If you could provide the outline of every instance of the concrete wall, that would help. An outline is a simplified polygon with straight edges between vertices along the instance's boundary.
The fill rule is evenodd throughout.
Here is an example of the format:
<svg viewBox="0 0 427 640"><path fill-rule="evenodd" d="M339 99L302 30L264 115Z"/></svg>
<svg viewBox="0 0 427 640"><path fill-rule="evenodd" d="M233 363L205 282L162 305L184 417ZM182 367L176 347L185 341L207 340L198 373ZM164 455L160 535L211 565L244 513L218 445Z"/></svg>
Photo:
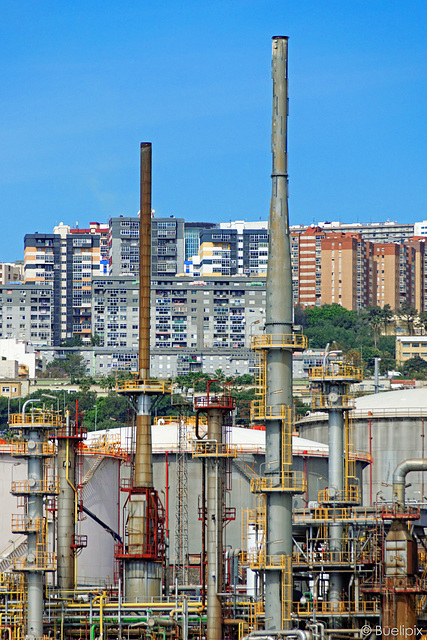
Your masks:
<svg viewBox="0 0 427 640"><path fill-rule="evenodd" d="M14 360L0 360L0 378L12 378L10 379L18 378L18 370L19 368L18 361Z"/></svg>

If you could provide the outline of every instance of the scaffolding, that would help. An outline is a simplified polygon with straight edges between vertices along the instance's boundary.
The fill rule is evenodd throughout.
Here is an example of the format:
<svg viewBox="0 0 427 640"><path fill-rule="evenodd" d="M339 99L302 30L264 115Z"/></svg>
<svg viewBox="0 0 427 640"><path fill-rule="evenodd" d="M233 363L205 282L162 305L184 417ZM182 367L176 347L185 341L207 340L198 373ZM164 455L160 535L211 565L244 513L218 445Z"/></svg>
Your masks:
<svg viewBox="0 0 427 640"><path fill-rule="evenodd" d="M177 585L183 585L188 583L188 480L187 457L187 423L185 417L180 416L177 427L178 431L178 435L176 461L176 502L175 511L176 515L175 520L175 552L174 575L174 583Z"/></svg>

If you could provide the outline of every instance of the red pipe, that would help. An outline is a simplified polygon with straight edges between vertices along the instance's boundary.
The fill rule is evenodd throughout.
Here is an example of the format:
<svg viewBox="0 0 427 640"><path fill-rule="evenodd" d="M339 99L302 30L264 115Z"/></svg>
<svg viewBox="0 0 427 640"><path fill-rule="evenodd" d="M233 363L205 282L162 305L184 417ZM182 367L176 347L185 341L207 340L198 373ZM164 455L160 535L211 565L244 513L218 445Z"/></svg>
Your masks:
<svg viewBox="0 0 427 640"><path fill-rule="evenodd" d="M168 518L169 510L168 506L169 500L169 480L168 475L169 477L168 458L168 451L165 452L166 461L166 465L165 488L165 509L166 513L165 522L166 531L169 538L169 529Z"/></svg>
<svg viewBox="0 0 427 640"><path fill-rule="evenodd" d="M369 454L370 461L369 472L369 487L370 501L370 505L372 505L372 445L371 424L371 419L369 419Z"/></svg>
<svg viewBox="0 0 427 640"><path fill-rule="evenodd" d="M307 464L307 457L305 457L304 460L304 466L305 484L306 488L305 493L305 498L306 508L308 505L308 483Z"/></svg>

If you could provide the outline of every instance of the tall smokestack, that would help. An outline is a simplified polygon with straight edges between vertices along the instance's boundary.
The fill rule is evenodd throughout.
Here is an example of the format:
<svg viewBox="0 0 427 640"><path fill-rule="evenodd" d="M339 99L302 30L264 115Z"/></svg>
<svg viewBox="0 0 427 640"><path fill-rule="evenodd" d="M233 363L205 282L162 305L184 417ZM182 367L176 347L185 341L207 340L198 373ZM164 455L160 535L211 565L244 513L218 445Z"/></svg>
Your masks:
<svg viewBox="0 0 427 640"><path fill-rule="evenodd" d="M159 533L162 523L162 507L153 483L152 443L151 438L151 395L163 392L159 385L150 379L150 295L151 273L151 143L141 143L140 223L139 339L139 378L124 384L123 391L133 395L137 410L136 425L135 463L132 487L127 505L128 513L127 529L128 533L128 545L118 556L125 562L125 598L127 602L148 601L161 596L161 579L163 546L162 537Z"/></svg>
<svg viewBox="0 0 427 640"><path fill-rule="evenodd" d="M140 248L139 287L139 375L141 380L148 380L150 376L150 297L151 275L151 183L152 147L151 143L141 143L140 209L140 232L139 236ZM138 408L136 422L136 449L135 454L134 487L153 487L153 479L151 437L151 396L142 392L138 397L137 402Z"/></svg>
<svg viewBox="0 0 427 640"><path fill-rule="evenodd" d="M270 347L266 352L266 374L267 388L265 401L266 411L271 417L266 423L266 460L265 471L271 490L266 492L267 519L267 557L279 560L282 568L275 568L272 560L265 572L265 630L277 630L289 626L292 597L291 559L292 555L292 491L289 481L291 477L292 453L291 445L292 431L291 421L281 418L292 406L292 287L288 208L287 139L288 85L287 53L288 37L273 37L272 51L273 106L272 123L272 191L269 220L269 252L266 285L266 315L265 338Z"/></svg>
<svg viewBox="0 0 427 640"><path fill-rule="evenodd" d="M152 147L151 143L141 143L140 180L140 232L139 236L140 246L140 266L139 271L140 283L139 287L140 291L139 320L139 370L140 378L144 380L149 379L150 357L150 295L151 273L151 212L152 154Z"/></svg>

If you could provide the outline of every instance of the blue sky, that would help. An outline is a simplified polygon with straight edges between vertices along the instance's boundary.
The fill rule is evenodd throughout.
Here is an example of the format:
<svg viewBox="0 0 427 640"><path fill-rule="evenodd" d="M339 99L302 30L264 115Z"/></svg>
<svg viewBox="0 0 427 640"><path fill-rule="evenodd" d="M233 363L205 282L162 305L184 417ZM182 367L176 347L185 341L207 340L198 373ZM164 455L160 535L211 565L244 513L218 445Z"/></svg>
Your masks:
<svg viewBox="0 0 427 640"><path fill-rule="evenodd" d="M22 0L18 2L0 1L0 202L2 221L0 262L22 258L24 233L50 232L57 222L84 227L91 221L106 222L112 215L136 215L139 207L139 146L141 141L153 142L153 206L158 216L174 216L192 220L266 219L269 211L271 156L271 36L289 35L290 114L289 130L290 224L333 220L366 222L391 220L410 221L426 219L427 3L423 0L290 0L164 1Z"/></svg>

